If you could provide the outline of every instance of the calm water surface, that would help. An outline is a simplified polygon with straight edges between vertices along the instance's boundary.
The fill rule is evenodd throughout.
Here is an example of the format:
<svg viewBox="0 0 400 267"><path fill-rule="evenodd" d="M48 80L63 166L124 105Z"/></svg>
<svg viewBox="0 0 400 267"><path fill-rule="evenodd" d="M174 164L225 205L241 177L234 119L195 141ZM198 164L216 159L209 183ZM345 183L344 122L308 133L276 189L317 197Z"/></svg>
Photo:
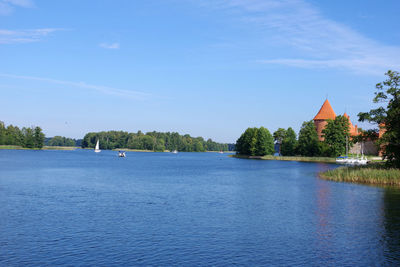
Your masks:
<svg viewBox="0 0 400 267"><path fill-rule="evenodd" d="M115 151L102 151L99 155L87 150L67 151L24 151L0 150L0 266L82 265L103 266L127 265L188 266L198 265L295 266L400 266L400 194L398 190L324 181L317 178L316 173L334 167L333 165L310 163L248 160L228 158L226 154L208 153L127 153L127 158L118 158Z"/></svg>

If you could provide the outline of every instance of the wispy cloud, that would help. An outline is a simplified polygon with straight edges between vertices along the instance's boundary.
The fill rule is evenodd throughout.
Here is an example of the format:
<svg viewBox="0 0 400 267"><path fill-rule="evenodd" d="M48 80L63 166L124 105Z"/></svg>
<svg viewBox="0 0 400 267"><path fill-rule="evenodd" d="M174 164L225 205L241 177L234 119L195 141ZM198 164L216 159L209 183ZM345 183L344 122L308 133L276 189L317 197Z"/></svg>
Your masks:
<svg viewBox="0 0 400 267"><path fill-rule="evenodd" d="M63 29L47 28L41 28L43 29L39 29L17 30L12 30L0 29L0 44L7 44L24 43L28 43L40 41L43 38L56 31L59 31Z"/></svg>
<svg viewBox="0 0 400 267"><path fill-rule="evenodd" d="M118 49L120 48L120 44L115 42L116 43L100 43L99 46L106 49Z"/></svg>
<svg viewBox="0 0 400 267"><path fill-rule="evenodd" d="M7 15L11 14L14 10L15 7L29 8L33 8L35 6L33 1L29 0L0 0L0 15Z"/></svg>
<svg viewBox="0 0 400 267"><path fill-rule="evenodd" d="M143 100L151 96L150 94L142 92L129 90L125 90L106 86L89 84L84 82L77 82L61 80L47 78L31 76L26 76L16 75L10 74L0 73L0 77L10 78L15 79L21 79L28 80L37 81L55 84L62 85L70 87L92 90L101 93L110 95L139 100Z"/></svg>
<svg viewBox="0 0 400 267"><path fill-rule="evenodd" d="M325 17L321 13L318 8L302 0L211 0L204 3L213 8L228 10L235 12L235 16L241 18L243 23L248 23L263 30L265 34L264 39L278 39L281 44L295 49L298 53L298 58L272 58L262 59L257 61L266 64L276 64L308 68L334 68L362 73L382 75L387 70L391 68L399 69L400 65L400 47L385 45L366 37L347 26Z"/></svg>

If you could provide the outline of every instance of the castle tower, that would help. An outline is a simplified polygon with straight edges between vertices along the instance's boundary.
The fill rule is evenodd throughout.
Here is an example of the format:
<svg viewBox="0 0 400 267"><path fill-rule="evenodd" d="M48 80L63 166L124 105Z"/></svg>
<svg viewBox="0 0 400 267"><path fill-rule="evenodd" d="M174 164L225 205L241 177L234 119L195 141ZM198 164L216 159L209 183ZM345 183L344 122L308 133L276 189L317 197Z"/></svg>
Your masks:
<svg viewBox="0 0 400 267"><path fill-rule="evenodd" d="M323 142L324 139L322 135L322 130L324 129L327 124L327 120L330 119L334 120L336 117L336 115L328 100L329 99L326 99L316 116L314 118L314 124L315 124L318 135L319 140Z"/></svg>
<svg viewBox="0 0 400 267"><path fill-rule="evenodd" d="M348 119L349 123L349 132L351 136L357 136L358 134L358 127L357 125L353 125L351 121L349 116L348 116L346 112L345 112L343 116Z"/></svg>

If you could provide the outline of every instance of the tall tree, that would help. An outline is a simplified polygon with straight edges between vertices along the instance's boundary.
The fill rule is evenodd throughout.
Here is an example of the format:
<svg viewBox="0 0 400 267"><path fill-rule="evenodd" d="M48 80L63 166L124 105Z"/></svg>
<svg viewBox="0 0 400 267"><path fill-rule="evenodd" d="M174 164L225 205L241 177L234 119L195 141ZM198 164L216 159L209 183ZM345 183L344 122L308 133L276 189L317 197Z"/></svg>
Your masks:
<svg viewBox="0 0 400 267"><path fill-rule="evenodd" d="M286 130L282 128L278 128L273 134L274 139L279 145L279 155L281 155L281 148L282 142L286 135Z"/></svg>
<svg viewBox="0 0 400 267"><path fill-rule="evenodd" d="M345 153L346 147L346 140L348 140L350 136L349 131L350 131L348 118L340 115L333 120L329 120L326 126L322 131L324 138L324 142L329 146L330 156L338 156Z"/></svg>
<svg viewBox="0 0 400 267"><path fill-rule="evenodd" d="M27 148L34 148L35 146L34 132L32 128L28 127L28 128L23 127L22 132L24 136L24 142L23 146Z"/></svg>
<svg viewBox="0 0 400 267"><path fill-rule="evenodd" d="M305 156L318 156L319 154L319 147L318 143L319 141L317 132L313 120L309 121L303 122L302 126L300 130L299 135L297 150L298 154Z"/></svg>
<svg viewBox="0 0 400 267"><path fill-rule="evenodd" d="M44 143L45 137L44 133L42 133L42 129L39 127L35 127L33 130L34 147L37 148L41 149L43 147Z"/></svg>
<svg viewBox="0 0 400 267"><path fill-rule="evenodd" d="M272 155L273 155L274 151L274 145L273 138L269 130L263 127L260 127L257 132L256 139L255 151L255 155L259 156Z"/></svg>
<svg viewBox="0 0 400 267"><path fill-rule="evenodd" d="M380 83L376 84L376 89L375 96L373 100L374 103L382 103L382 105L376 109L372 109L368 112L362 112L358 113L359 121L367 121L376 123L382 126L384 131L385 131L380 141L384 148L383 151L383 156L388 159L387 164L395 167L400 168L400 72L390 70L384 75L388 76L386 80Z"/></svg>
<svg viewBox="0 0 400 267"><path fill-rule="evenodd" d="M295 148L296 150L297 143L296 134L294 130L290 127L286 130L286 134L283 140L282 141L281 148L281 152L283 156L294 156L296 153Z"/></svg>

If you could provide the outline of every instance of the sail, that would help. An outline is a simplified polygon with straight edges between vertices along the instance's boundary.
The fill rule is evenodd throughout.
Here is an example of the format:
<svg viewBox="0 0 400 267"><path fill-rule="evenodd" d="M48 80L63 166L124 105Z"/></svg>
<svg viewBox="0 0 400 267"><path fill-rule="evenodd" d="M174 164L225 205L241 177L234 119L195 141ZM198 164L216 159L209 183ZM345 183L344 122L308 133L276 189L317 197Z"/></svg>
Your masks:
<svg viewBox="0 0 400 267"><path fill-rule="evenodd" d="M100 152L101 150L99 148L99 140L97 140L97 141L94 152Z"/></svg>

